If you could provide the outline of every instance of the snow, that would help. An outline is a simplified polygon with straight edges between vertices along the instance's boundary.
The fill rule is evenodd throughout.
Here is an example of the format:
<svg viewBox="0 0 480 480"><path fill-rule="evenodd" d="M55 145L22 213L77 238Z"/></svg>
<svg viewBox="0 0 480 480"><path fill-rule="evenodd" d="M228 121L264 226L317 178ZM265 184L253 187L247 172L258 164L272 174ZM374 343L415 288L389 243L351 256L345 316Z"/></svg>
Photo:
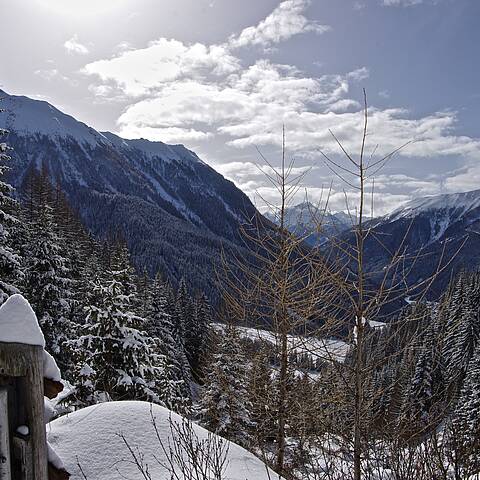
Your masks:
<svg viewBox="0 0 480 480"><path fill-rule="evenodd" d="M18 343L32 345L45 346L45 340L42 332L39 326L37 318L28 301L21 294L14 294L8 298L4 304L0 308L0 342L11 343Z"/></svg>
<svg viewBox="0 0 480 480"><path fill-rule="evenodd" d="M181 144L172 145L166 144L160 141L152 141L145 139L125 139L110 132L102 132L102 135L109 139L110 142L120 148L135 149L139 150L152 159L160 157L162 161L170 161L198 163L203 163L197 155Z"/></svg>
<svg viewBox="0 0 480 480"><path fill-rule="evenodd" d="M44 367L44 377L51 380L61 382L61 374L60 370L57 365L55 360L48 352L44 351L44 359L43 363Z"/></svg>
<svg viewBox="0 0 480 480"><path fill-rule="evenodd" d="M290 351L300 355L305 354L309 355L313 359L333 360L342 362L345 358L350 348L348 343L335 339L300 336L288 335L288 347ZM265 341L274 345L277 339L275 333L271 331L249 327L237 327L240 334L253 340L258 340ZM220 329L224 328L224 324L213 324L214 328Z"/></svg>
<svg viewBox="0 0 480 480"><path fill-rule="evenodd" d="M47 441L47 449L48 461L55 467L60 470L65 469L65 466L62 460L55 451L49 443Z"/></svg>
<svg viewBox="0 0 480 480"><path fill-rule="evenodd" d="M68 115L63 113L48 103L44 101L35 100L24 96L18 96L10 95L0 90L2 98L2 107L6 112L5 119L5 123L0 126L17 133L29 134L36 133L53 137L64 138L73 137L81 144L85 143L95 146L99 141L107 142L106 138L101 134L83 123Z"/></svg>
<svg viewBox="0 0 480 480"><path fill-rule="evenodd" d="M480 207L480 190L476 190L467 192L451 194L447 194L418 198L410 201L403 205L386 217L390 222L402 218L411 218L424 212L439 211L444 211L445 221L449 220L449 210L453 214L455 218L459 218L471 211Z"/></svg>
<svg viewBox="0 0 480 480"><path fill-rule="evenodd" d="M29 435L29 430L28 426L22 425L23 426L19 426L16 430L18 434L25 436Z"/></svg>
<svg viewBox="0 0 480 480"><path fill-rule="evenodd" d="M143 480L144 478L133 463L131 455L119 434L123 435L134 451L145 456L144 461L148 464L151 477L157 480L170 480L170 473L158 463L165 463L166 458L158 441L152 424L151 415L155 417L161 440L167 448L170 435L169 417L177 424L183 419L166 408L144 402L130 401L103 403L82 409L53 421L47 428L49 442L61 456L66 468L72 475L71 480L79 480L84 478L79 469L80 464L87 478L98 480L117 480L122 477L131 480ZM268 480L269 476L263 463L252 454L236 444L230 442L228 452L228 464L225 478L229 480ZM201 427L193 424L193 429L200 440L207 438L207 431ZM270 471L270 478L279 480L277 475Z"/></svg>
<svg viewBox="0 0 480 480"><path fill-rule="evenodd" d="M53 402L45 397L44 398L44 418L45 424L48 424L52 419L55 415L55 408Z"/></svg>

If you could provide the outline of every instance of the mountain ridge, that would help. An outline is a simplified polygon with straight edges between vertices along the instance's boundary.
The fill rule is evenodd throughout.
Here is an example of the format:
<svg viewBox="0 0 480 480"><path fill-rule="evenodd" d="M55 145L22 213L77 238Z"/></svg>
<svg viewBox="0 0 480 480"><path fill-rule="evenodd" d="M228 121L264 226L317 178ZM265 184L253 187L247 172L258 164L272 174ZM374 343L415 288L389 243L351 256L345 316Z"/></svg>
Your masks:
<svg viewBox="0 0 480 480"><path fill-rule="evenodd" d="M46 102L0 92L1 100L0 126L10 131L5 141L12 147L12 168L9 179L22 195L28 173L32 169L46 168L53 183L60 185L90 231L98 238L104 238L113 232L121 232L129 245L136 268L146 268L152 276L159 269L174 285L184 276L190 287L212 292L215 273L213 263L219 260L223 249L243 249L243 240L239 232L239 225L246 219L258 214L248 197L232 183L205 163L193 152L182 145L172 145L140 139L128 140L109 132L100 132L64 113Z"/></svg>

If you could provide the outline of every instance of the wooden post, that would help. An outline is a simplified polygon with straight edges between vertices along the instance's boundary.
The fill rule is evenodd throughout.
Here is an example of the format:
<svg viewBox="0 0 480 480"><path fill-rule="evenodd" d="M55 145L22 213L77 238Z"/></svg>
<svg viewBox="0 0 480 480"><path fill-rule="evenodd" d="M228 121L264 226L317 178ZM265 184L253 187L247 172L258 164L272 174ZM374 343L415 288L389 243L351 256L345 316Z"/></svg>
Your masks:
<svg viewBox="0 0 480 480"><path fill-rule="evenodd" d="M10 451L10 456L14 479L27 480L24 472L28 472L34 480L48 480L46 435L44 421L43 347L13 343L0 343L0 384L8 385L9 400L8 422L9 438L16 448ZM22 439L14 439L17 428L24 425L28 427L29 435Z"/></svg>
<svg viewBox="0 0 480 480"><path fill-rule="evenodd" d="M0 387L0 480L12 480L11 475L10 441L8 408L8 400L7 389L3 387Z"/></svg>

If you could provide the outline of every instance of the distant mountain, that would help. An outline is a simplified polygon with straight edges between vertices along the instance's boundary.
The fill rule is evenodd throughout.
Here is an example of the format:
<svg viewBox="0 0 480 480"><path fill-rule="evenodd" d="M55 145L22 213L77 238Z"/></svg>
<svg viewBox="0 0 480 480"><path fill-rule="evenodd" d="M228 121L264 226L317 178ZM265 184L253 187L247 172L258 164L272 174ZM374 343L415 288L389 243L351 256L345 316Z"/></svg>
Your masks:
<svg viewBox="0 0 480 480"><path fill-rule="evenodd" d="M181 145L173 145L145 140L126 140L108 132L99 132L45 102L22 96L13 96L0 91L0 107L5 110L0 115L0 126L10 131L6 141L12 147L13 165L11 180L21 194L28 170L46 167L53 181L61 185L73 207L78 210L83 221L93 234L102 239L111 233L122 232L129 246L134 262L138 268L146 268L153 275L158 269L175 284L183 276L191 287L214 292L214 263L219 260L223 248L228 251L243 248L238 226L246 218L258 214L247 196L234 185L206 164L193 152Z"/></svg>
<svg viewBox="0 0 480 480"><path fill-rule="evenodd" d="M383 277L386 267L396 251L402 256L396 275L397 279L404 274L409 287L419 285L438 271L436 279L431 286L428 297L435 298L444 291L453 275L461 270L474 270L480 268L480 189L469 192L434 196L415 199L390 214L371 221L367 225L371 230L365 244L365 257L367 271L373 280L380 281ZM351 233L343 233L343 239L353 244L354 239Z"/></svg>
<svg viewBox="0 0 480 480"><path fill-rule="evenodd" d="M317 246L325 243L328 239L352 228L352 220L349 215L343 212L331 213L308 202L304 202L297 205L287 208L285 212L285 223L289 231L305 239L305 242L311 246ZM268 212L263 215L274 223L278 223L278 220L272 212Z"/></svg>

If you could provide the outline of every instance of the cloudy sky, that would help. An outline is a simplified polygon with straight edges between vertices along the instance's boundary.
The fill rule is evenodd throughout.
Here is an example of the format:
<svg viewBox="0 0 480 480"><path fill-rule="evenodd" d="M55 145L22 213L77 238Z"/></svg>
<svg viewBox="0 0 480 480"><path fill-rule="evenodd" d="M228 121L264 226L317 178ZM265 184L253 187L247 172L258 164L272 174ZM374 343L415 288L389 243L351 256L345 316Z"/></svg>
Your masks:
<svg viewBox="0 0 480 480"><path fill-rule="evenodd" d="M275 191L258 167L265 164L257 149L275 166L279 163L283 124L286 132L287 156L296 158L295 173L306 171L303 183L314 201L333 182L331 209L343 209L344 190L355 192L325 168L320 150L339 163L343 161L328 129L332 130L352 156L359 154L362 120L362 87L367 91L369 107L369 133L366 151L374 160L405 143L411 141L385 168L375 174L376 213L384 213L412 197L480 188L480 66L478 61L480 1L476 0L49 0L0 1L1 25L0 87L12 94L22 94L45 100L99 130L110 130L130 139L140 137L172 143L183 143L245 191L260 206L260 196L275 202Z"/></svg>

